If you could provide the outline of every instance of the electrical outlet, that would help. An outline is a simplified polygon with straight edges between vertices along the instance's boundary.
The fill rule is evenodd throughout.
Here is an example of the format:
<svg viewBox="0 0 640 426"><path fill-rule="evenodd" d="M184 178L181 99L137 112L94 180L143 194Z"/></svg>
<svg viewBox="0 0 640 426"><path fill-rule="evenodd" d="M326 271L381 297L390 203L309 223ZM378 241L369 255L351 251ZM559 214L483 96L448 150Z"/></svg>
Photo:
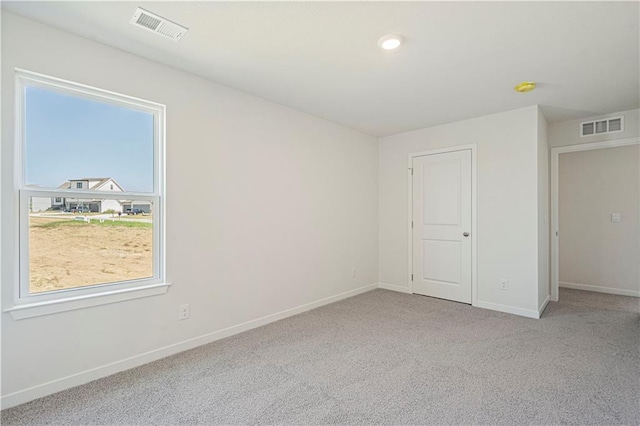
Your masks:
<svg viewBox="0 0 640 426"><path fill-rule="evenodd" d="M500 288L503 290L508 290L508 280L506 279L501 279L500 282Z"/></svg>
<svg viewBox="0 0 640 426"><path fill-rule="evenodd" d="M351 271L351 278L355 278L356 276L356 268L352 268Z"/></svg>
<svg viewBox="0 0 640 426"><path fill-rule="evenodd" d="M189 304L184 304L179 306L179 320L184 320L189 319L190 315L190 308Z"/></svg>

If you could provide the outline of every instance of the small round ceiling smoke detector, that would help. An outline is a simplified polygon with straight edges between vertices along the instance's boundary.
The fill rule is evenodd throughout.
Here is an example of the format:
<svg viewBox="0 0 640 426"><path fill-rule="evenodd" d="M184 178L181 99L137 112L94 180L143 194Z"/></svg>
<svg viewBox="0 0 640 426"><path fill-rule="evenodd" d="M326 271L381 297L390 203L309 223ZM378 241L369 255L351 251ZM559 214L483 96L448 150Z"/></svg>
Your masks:
<svg viewBox="0 0 640 426"><path fill-rule="evenodd" d="M531 91L535 89L536 87L536 83L531 81L527 81L519 84L515 86L514 90L520 93L526 93Z"/></svg>
<svg viewBox="0 0 640 426"><path fill-rule="evenodd" d="M383 49L388 50L392 50L396 49L401 45L403 41L403 36L396 34L390 34L382 37L378 40L378 46Z"/></svg>

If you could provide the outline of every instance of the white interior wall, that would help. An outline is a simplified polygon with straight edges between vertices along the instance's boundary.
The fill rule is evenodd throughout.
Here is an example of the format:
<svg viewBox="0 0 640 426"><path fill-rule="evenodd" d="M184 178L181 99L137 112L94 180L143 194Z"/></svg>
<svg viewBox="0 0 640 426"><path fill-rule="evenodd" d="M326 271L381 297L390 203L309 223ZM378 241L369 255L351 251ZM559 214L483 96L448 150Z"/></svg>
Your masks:
<svg viewBox="0 0 640 426"><path fill-rule="evenodd" d="M11 301L11 289L17 278L14 267L16 209L12 196L13 119L13 68L17 67L165 104L167 108L167 276L172 285L164 295L16 321L8 313L2 313L2 404L11 405L232 333L276 317L268 316L307 304L360 291L377 282L377 141L373 137L210 82L197 77L9 13L2 12L2 296L5 309ZM191 319L178 322L178 304L191 303ZM198 199L197 220L189 207ZM356 279L351 279L351 267L357 269Z"/></svg>
<svg viewBox="0 0 640 426"><path fill-rule="evenodd" d="M550 148L610 141L625 139L631 139L640 137L640 109L633 109L579 119L553 123L549 123L548 130L548 140ZM624 128L622 132L613 133L583 137L580 136L580 126L582 122L614 117L620 116L624 117ZM553 274L559 274L559 271L553 271ZM550 201L555 204L555 199ZM552 234L550 238L556 238ZM562 233L562 229L558 230Z"/></svg>
<svg viewBox="0 0 640 426"><path fill-rule="evenodd" d="M382 285L401 291L408 291L408 191L407 166L410 153L477 143L477 229L473 234L477 241L477 290L478 306L530 316L538 316L538 231L538 106L525 108L381 138L379 157L379 277ZM509 279L509 290L501 290L500 282L502 278Z"/></svg>
<svg viewBox="0 0 640 426"><path fill-rule="evenodd" d="M640 134L640 109L634 109L588 118L552 123L549 124L548 136L550 148L563 146L583 144L629 138L638 137ZM594 135L585 137L580 137L580 123L597 119L616 117L624 116L624 130L621 132L598 135Z"/></svg>
<svg viewBox="0 0 640 426"><path fill-rule="evenodd" d="M549 300L550 294L550 272L549 268L550 258L550 221L549 166L548 125L547 120L538 107L538 213L538 298L539 310L541 311Z"/></svg>
<svg viewBox="0 0 640 426"><path fill-rule="evenodd" d="M624 146L559 154L559 223L560 227L559 246L559 279L561 287L565 287L635 296L640 296L640 145ZM621 214L620 222L614 223L611 219L612 212Z"/></svg>
<svg viewBox="0 0 640 426"><path fill-rule="evenodd" d="M185 341L192 346L244 327L244 323L312 302L364 288L378 280L398 290L407 291L407 153L474 143L478 145L478 254L478 300L480 306L533 316L548 293L545 251L547 169L546 142L550 147L638 136L640 109L610 115L625 115L625 133L577 138L578 120L548 125L536 106L387 137L379 141L379 155L374 138L64 32L3 11L2 24L3 79L2 250L3 307L9 299L13 281L14 209L10 200L13 114L12 68L19 67L167 104L168 116L168 277L174 284L167 295L20 321L2 313L2 395L21 398L73 382L60 380L95 368L94 378L106 372L104 365L132 365L127 359L143 360L182 348ZM207 227L189 219L182 206L196 198L209 214ZM192 320L177 322L177 305L191 302ZM509 291L499 290L500 277L510 279ZM357 268L357 279L350 279L351 266Z"/></svg>

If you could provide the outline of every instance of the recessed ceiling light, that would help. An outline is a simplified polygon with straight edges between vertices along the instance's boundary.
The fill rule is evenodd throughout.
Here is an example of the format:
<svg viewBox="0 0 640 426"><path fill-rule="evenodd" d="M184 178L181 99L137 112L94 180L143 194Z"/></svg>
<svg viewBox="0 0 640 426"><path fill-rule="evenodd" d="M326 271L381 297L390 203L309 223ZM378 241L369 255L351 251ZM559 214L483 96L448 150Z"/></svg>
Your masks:
<svg viewBox="0 0 640 426"><path fill-rule="evenodd" d="M527 81L519 84L515 86L514 90L520 93L524 93L529 92L535 89L536 87L536 83L531 81Z"/></svg>
<svg viewBox="0 0 640 426"><path fill-rule="evenodd" d="M396 34L390 34L382 37L378 40L378 46L383 49L388 50L392 50L397 48L401 45L403 41L403 36Z"/></svg>

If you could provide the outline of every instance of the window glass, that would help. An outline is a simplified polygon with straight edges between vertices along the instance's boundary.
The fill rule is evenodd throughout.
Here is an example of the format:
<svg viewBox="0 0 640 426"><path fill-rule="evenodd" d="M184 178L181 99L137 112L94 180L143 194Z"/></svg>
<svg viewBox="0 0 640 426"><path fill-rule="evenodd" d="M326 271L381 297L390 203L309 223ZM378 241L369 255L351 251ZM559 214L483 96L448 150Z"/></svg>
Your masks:
<svg viewBox="0 0 640 426"><path fill-rule="evenodd" d="M153 217L153 203L149 201L98 199L64 198L65 210L51 210L51 198L39 197L30 197L29 230L29 290L31 294L133 280L151 278L154 270Z"/></svg>
<svg viewBox="0 0 640 426"><path fill-rule="evenodd" d="M154 137L154 114L105 102L95 101L84 97L74 96L33 86L25 86L25 97L24 139L25 147L25 184L46 188L58 188L70 181L83 179L86 183L77 182L76 189L94 189L93 185L102 178L114 178L125 191L153 193Z"/></svg>

